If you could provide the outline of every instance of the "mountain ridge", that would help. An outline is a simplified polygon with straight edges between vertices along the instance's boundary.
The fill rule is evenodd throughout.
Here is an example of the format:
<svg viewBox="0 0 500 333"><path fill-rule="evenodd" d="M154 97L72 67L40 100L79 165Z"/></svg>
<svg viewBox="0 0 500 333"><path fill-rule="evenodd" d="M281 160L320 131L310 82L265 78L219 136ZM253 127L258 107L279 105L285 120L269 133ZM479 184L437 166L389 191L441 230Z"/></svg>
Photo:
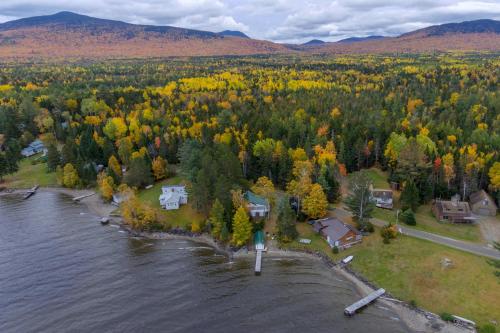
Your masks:
<svg viewBox="0 0 500 333"><path fill-rule="evenodd" d="M169 26L144 25L99 18L64 11L51 15L44 15L19 19L0 24L0 59L33 58L129 58L243 55L287 53L322 53L326 54L347 53L411 53L458 50L473 51L500 51L500 21L486 19L430 26L394 37L371 36L365 37L352 37L336 42L326 42L314 39L303 44L280 44L269 41L253 39L239 31L224 30L218 33L214 32Z"/></svg>

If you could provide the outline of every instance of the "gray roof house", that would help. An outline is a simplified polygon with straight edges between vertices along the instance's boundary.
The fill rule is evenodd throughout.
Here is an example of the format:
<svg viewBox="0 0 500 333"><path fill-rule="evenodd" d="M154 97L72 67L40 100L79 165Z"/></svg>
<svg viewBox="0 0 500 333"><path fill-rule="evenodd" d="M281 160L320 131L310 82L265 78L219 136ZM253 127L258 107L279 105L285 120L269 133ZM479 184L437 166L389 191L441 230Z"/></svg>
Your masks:
<svg viewBox="0 0 500 333"><path fill-rule="evenodd" d="M37 139L29 144L26 148L22 149L21 154L25 157L29 157L41 152L46 152L47 150L41 140Z"/></svg>
<svg viewBox="0 0 500 333"><path fill-rule="evenodd" d="M188 194L184 185L175 185L171 186L162 186L162 193L159 198L160 204L164 209L169 210L176 210L180 208L180 205L187 204L188 200Z"/></svg>
<svg viewBox="0 0 500 333"><path fill-rule="evenodd" d="M484 190L480 190L470 195L469 199L470 205L472 212L479 215L488 216L496 216L497 210L498 208L495 202L491 196L487 194Z"/></svg>
<svg viewBox="0 0 500 333"><path fill-rule="evenodd" d="M371 197L373 202L375 203L376 207L388 209L392 209L393 207L393 192L392 190L380 189L372 189L371 192Z"/></svg>
<svg viewBox="0 0 500 333"><path fill-rule="evenodd" d="M362 242L362 236L360 232L353 227L340 221L340 220L333 218L326 218L324 219L316 220L313 225L313 229L323 237L332 248L336 247L340 250L348 248L355 244Z"/></svg>
<svg viewBox="0 0 500 333"><path fill-rule="evenodd" d="M247 207L251 216L254 217L267 217L270 210L270 206L267 199L254 193L250 191L246 191L243 196L248 203Z"/></svg>

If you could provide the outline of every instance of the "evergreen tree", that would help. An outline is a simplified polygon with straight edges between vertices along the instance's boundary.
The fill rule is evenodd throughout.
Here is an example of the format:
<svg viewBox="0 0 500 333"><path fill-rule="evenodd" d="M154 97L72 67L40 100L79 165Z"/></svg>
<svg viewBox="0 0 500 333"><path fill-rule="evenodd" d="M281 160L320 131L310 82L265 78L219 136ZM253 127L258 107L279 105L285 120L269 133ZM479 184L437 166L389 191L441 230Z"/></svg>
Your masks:
<svg viewBox="0 0 500 333"><path fill-rule="evenodd" d="M51 144L48 148L47 153L47 164L48 170L49 172L53 172L55 171L57 167L61 162L61 158L59 153L55 145Z"/></svg>
<svg viewBox="0 0 500 333"><path fill-rule="evenodd" d="M289 201L289 197L285 196L285 197L281 199L278 205L277 228L277 234L278 240L285 243L290 242L297 238L298 234L295 223L296 223L296 215L290 206Z"/></svg>
<svg viewBox="0 0 500 333"><path fill-rule="evenodd" d="M369 230L370 228L369 218L371 218L373 210L375 206L370 197L370 187L372 183L371 181L364 172L359 172L354 174L350 182L350 195L346 198L345 203L348 209L353 215L354 219L361 230Z"/></svg>
<svg viewBox="0 0 500 333"><path fill-rule="evenodd" d="M412 208L405 210L400 216L401 219L405 224L414 226L415 224L416 226L416 221L414 213L411 209Z"/></svg>
<svg viewBox="0 0 500 333"><path fill-rule="evenodd" d="M73 138L69 137L68 137L62 149L61 154L61 163L62 165L71 164L75 164L77 160L77 148Z"/></svg>
<svg viewBox="0 0 500 333"><path fill-rule="evenodd" d="M415 212L419 205L419 192L413 180L409 179L406 183L402 192L401 195L400 199L403 211L404 210L411 209Z"/></svg>
<svg viewBox="0 0 500 333"><path fill-rule="evenodd" d="M125 180L126 184L130 186L139 188L144 187L153 183L154 181L150 166L149 165L144 157L139 157L131 160L130 167L125 176Z"/></svg>
<svg viewBox="0 0 500 333"><path fill-rule="evenodd" d="M238 247L245 245L250 239L252 234L252 225L250 221L247 213L244 207L239 207L236 212L233 218L233 229L232 244Z"/></svg>
<svg viewBox="0 0 500 333"><path fill-rule="evenodd" d="M217 198L212 206L212 208L210 214L209 220L211 227L211 232L213 236L214 237L218 239L222 237L221 236L222 230L225 224L224 217L224 212L225 214L224 208L218 199Z"/></svg>

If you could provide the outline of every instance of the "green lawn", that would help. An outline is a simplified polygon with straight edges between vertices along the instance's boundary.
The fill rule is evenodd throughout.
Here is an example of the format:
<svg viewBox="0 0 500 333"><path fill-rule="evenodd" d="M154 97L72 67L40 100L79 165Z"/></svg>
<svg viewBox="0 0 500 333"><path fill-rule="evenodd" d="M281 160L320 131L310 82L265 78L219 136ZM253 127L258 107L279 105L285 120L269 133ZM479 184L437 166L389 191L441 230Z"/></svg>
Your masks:
<svg viewBox="0 0 500 333"><path fill-rule="evenodd" d="M152 188L142 190L138 193L138 197L142 202L147 203L156 209L160 217L160 222L168 225L172 227L178 227L185 228L194 222L201 223L204 219L204 217L193 209L190 203L183 205L177 210L168 211L161 208L159 201L162 186L174 184L184 184L186 183L180 176L176 176L156 183Z"/></svg>
<svg viewBox="0 0 500 333"><path fill-rule="evenodd" d="M384 288L396 297L406 301L415 301L418 306L436 313L448 312L474 320L480 324L484 324L491 320L498 320L500 316L500 308L497 303L500 298L500 281L493 273L493 268L487 263L485 258L480 257L426 241L406 236L400 236L389 245L383 244L377 228L375 233L363 239L363 243L357 245L336 255L331 250L325 241L313 231L312 227L303 223L297 225L301 237L313 240L310 245L301 244L296 241L286 247L296 249L309 249L323 251L335 260L351 255L355 256L352 266L355 270L377 285ZM445 258L450 259L453 264L449 267L443 267L442 262Z"/></svg>
<svg viewBox="0 0 500 333"><path fill-rule="evenodd" d="M46 163L31 164L33 160L39 159L41 155L39 154L31 157L22 159L19 164L19 170L15 173L4 178L4 183L1 185L13 188L30 188L36 185L44 187L57 186L57 178L55 172L48 173Z"/></svg>
<svg viewBox="0 0 500 333"><path fill-rule="evenodd" d="M374 189L375 188L382 189L390 189L390 185L388 181L387 182L388 177L387 173L377 168L369 168L371 169L367 169L363 170L370 179L372 180Z"/></svg>
<svg viewBox="0 0 500 333"><path fill-rule="evenodd" d="M442 223L437 221L435 217L432 214L430 205L421 205L415 214L417 222L417 226L410 226L406 225L404 226L424 231L437 234L448 237L473 242L482 242L483 240L480 229L478 225ZM373 217L394 223L396 223L396 211L377 208L373 212Z"/></svg>

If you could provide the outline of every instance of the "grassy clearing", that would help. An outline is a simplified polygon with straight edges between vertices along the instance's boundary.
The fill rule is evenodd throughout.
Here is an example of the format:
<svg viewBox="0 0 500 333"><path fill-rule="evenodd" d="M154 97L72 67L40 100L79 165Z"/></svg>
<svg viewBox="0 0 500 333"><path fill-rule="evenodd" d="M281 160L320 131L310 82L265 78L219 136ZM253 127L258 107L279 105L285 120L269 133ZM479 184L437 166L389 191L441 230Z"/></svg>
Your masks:
<svg viewBox="0 0 500 333"><path fill-rule="evenodd" d="M13 188L30 188L36 185L39 185L43 187L57 186L57 178L55 172L47 173L47 164L45 163L32 164L32 162L39 158L40 154L31 157L22 159L19 164L19 170L15 173L4 178L4 183L1 185Z"/></svg>
<svg viewBox="0 0 500 333"><path fill-rule="evenodd" d="M156 209L160 218L160 223L173 227L187 228L191 223L196 222L201 223L204 219L203 215L198 213L189 203L187 205L183 205L177 210L168 211L161 208L159 201L162 186L167 185L187 183L179 176L175 176L156 183L152 188L141 190L138 194L139 200L150 205Z"/></svg>
<svg viewBox="0 0 500 333"><path fill-rule="evenodd" d="M387 245L383 244L377 228L375 233L365 238L362 243L338 254L333 254L326 242L318 235L314 233L312 227L301 222L297 227L301 237L313 240L310 245L301 244L296 241L286 247L293 249L305 249L322 251L335 261L351 254L355 256L352 264L353 268L364 276L400 299L407 301L414 300L419 306L436 313L447 312L475 320L480 324L484 324L491 320L498 320L500 316L500 308L497 303L500 298L500 281L493 273L493 269L484 258L463 252L426 241L406 236L401 236ZM453 264L449 267L444 267L442 263L444 258L450 259Z"/></svg>
<svg viewBox="0 0 500 333"><path fill-rule="evenodd" d="M388 177L387 173L377 168L371 168L369 169L363 170L370 179L372 180L374 189L375 188L382 189L390 189L390 185L388 181L387 182Z"/></svg>
<svg viewBox="0 0 500 333"><path fill-rule="evenodd" d="M472 242L482 242L483 239L478 225L439 223L432 214L430 205L423 205L418 208L415 214L417 222L417 226L412 226L404 225L408 227L457 239ZM376 208L373 213L373 217L390 222L396 223L396 211L393 211L384 209Z"/></svg>

